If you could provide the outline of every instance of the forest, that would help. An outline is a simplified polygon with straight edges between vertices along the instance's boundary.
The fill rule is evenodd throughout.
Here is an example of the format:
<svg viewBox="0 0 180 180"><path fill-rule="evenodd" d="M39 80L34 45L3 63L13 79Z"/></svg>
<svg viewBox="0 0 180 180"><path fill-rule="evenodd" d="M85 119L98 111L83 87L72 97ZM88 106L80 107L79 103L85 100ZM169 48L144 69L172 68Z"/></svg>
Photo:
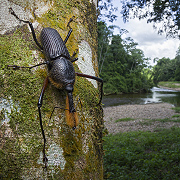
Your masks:
<svg viewBox="0 0 180 180"><path fill-rule="evenodd" d="M177 51L176 50L176 55L174 59L164 58L160 59L156 59L157 63L153 68L152 74L154 83L156 84L161 81L180 81L180 45Z"/></svg>
<svg viewBox="0 0 180 180"><path fill-rule="evenodd" d="M103 20L104 17L108 18L110 22L115 21L117 16L113 13L119 8L113 6L112 0L100 0L101 4L99 6L100 12L98 24L98 60L99 72L100 76L104 81L104 94L133 93L144 92L148 92L153 86L158 84L159 81L180 81L180 46L174 59L170 59L165 57L161 59L155 58L156 65L152 67L147 63L149 59L145 57L143 51L137 48L137 43L130 37L122 40L122 36L127 30L121 29L118 35L113 35L113 26L107 27L106 23ZM138 0L126 1L122 0L122 13L124 22L128 21L131 18L147 19L147 23L153 23L153 27L157 29L157 33L160 34L165 33L167 37L180 38L179 32L180 28L180 16L179 11L180 5L180 1L172 0L165 0L161 1L157 0L153 1L149 0ZM156 27L156 24L164 22L162 27ZM107 13L102 13L104 9Z"/></svg>
<svg viewBox="0 0 180 180"><path fill-rule="evenodd" d="M149 76L147 69L148 67L148 58L145 59L143 51L137 48L137 43L133 39L129 37L123 40L121 36L125 30L123 28L121 31L122 33L113 36L113 27L107 27L105 22L99 21L98 24L98 60L99 72L100 76L104 81L104 93L107 94L130 93L144 92L148 92L153 85L152 76Z"/></svg>
<svg viewBox="0 0 180 180"><path fill-rule="evenodd" d="M137 48L137 43L133 39L129 37L125 39L122 39L122 33L127 30L122 29L119 34L113 36L113 27L107 27L106 23L101 20L98 24L98 60L99 72L100 76L104 81L104 93L107 94L130 93L139 93L147 92L155 85L161 81L180 81L180 46L177 51L175 58L171 59L164 57L160 59L156 58L153 61L157 63L155 66L151 67L148 62L149 59L145 57L143 51Z"/></svg>

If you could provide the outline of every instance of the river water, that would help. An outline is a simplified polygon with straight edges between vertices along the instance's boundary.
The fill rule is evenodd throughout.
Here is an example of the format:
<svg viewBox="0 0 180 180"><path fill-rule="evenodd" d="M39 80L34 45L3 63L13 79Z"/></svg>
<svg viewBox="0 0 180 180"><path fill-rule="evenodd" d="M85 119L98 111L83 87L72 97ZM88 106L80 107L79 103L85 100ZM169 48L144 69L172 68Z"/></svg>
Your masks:
<svg viewBox="0 0 180 180"><path fill-rule="evenodd" d="M104 96L102 102L104 107L121 105L130 104L142 104L157 103L166 102L174 105L180 107L180 91L171 90L160 88L154 87L150 90L153 92L149 93L141 94L140 93L134 94L126 94L114 95Z"/></svg>

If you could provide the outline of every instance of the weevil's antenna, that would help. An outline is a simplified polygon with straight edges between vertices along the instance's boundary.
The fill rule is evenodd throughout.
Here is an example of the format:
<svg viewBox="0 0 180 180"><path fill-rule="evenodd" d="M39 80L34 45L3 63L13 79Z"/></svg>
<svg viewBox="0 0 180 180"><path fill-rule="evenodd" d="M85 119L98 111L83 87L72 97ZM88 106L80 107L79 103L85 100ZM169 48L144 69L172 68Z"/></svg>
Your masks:
<svg viewBox="0 0 180 180"><path fill-rule="evenodd" d="M70 24L73 20L75 16L74 15L71 19L70 17L69 23L68 21L67 27L71 28L70 29L64 41L65 45L70 36L73 30L72 29L70 26Z"/></svg>
<svg viewBox="0 0 180 180"><path fill-rule="evenodd" d="M34 28L31 22L30 21L26 21L19 18L15 13L11 7L10 6L9 11L12 15L16 17L16 19L17 19L21 22L28 23L30 28L32 32L33 38L38 47L42 50L43 50L42 46L40 44L37 40L35 33Z"/></svg>
<svg viewBox="0 0 180 180"><path fill-rule="evenodd" d="M27 21L20 19L15 13L14 11L10 6L9 11L12 15L16 17L16 19L18 19L21 23L21 21L25 23L29 23L29 21Z"/></svg>

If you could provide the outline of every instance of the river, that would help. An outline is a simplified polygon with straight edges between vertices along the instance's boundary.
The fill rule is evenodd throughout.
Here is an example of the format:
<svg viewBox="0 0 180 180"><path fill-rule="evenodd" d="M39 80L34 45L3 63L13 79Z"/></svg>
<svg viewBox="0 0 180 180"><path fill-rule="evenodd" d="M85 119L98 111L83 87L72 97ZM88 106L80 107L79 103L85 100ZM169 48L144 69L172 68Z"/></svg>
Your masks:
<svg viewBox="0 0 180 180"><path fill-rule="evenodd" d="M171 90L155 87L154 87L150 90L152 91L151 93L147 93L127 94L114 95L104 96L102 102L104 107L113 106L123 105L128 104L142 104L157 103L166 102L174 105L180 107L180 91Z"/></svg>

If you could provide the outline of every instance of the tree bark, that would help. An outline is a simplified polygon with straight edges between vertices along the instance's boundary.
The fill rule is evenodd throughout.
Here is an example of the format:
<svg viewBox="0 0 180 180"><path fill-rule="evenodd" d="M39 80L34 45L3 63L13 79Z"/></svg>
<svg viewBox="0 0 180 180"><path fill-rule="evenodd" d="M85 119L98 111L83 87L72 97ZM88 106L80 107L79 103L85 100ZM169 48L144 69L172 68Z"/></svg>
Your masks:
<svg viewBox="0 0 180 180"><path fill-rule="evenodd" d="M44 80L48 76L47 72L46 65L39 66L30 70L25 69L15 70L11 68L7 68L7 65L30 66L44 62L44 56L33 40L32 35L27 24L20 22L13 16L9 12L10 6L20 18L32 22L39 42L40 42L39 36L41 31L44 27L50 27L56 29L64 40L69 30L67 26L70 18L74 17L70 25L73 31L66 45L71 56L78 48L77 56L78 60L73 63L76 72L87 74L94 76L98 76L97 52L97 32L96 1L82 0L61 1L57 0L52 1L48 0L44 1L34 0L33 2L26 0L0 0L1 6L0 8L3 15L0 21L0 39L2 43L2 47L0 51L0 58L1 62L0 69L0 92L1 96L0 101L1 121L0 134L1 138L0 149L0 157L1 161L0 178L5 179L77 179L75 180L83 179L103 179L103 164L102 157L103 153L102 144L103 118L103 111L101 105L97 105L99 101L99 84L94 80L90 80L83 77L76 77L73 94L75 107L78 114L79 124L74 131L66 122L65 112L66 92L62 90L57 89L49 83L45 92L43 99L43 104L41 109L42 121L46 138L46 154L48 159L47 170L44 166L42 148L43 150L43 139L39 122L38 108L37 104ZM51 117L52 112L54 107L60 107L55 109Z"/></svg>

